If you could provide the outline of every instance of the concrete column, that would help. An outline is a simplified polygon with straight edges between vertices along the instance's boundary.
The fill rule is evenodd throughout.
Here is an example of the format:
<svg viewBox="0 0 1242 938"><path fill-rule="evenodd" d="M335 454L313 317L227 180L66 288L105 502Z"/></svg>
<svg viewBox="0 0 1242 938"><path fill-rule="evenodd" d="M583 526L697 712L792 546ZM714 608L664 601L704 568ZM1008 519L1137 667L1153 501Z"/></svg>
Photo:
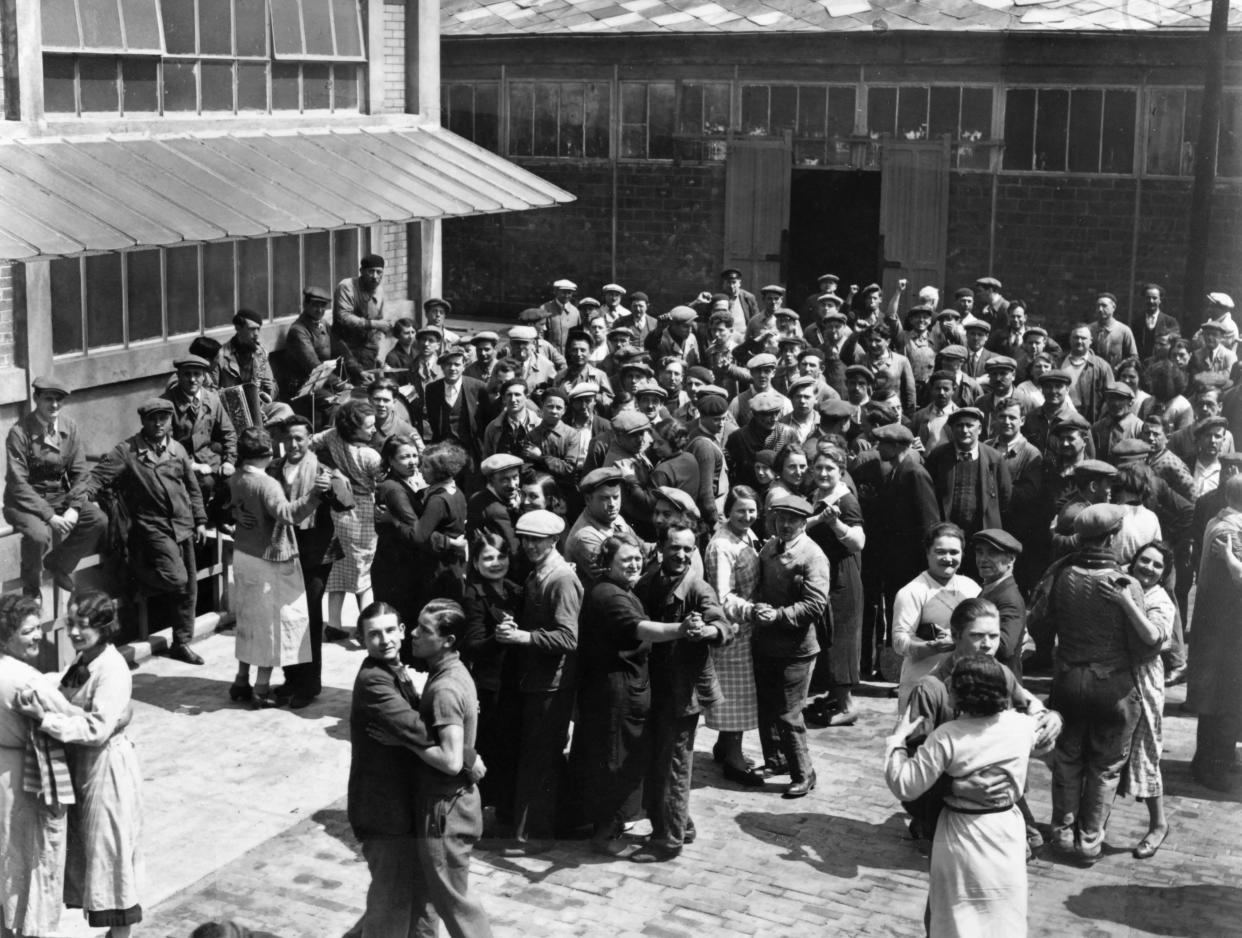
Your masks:
<svg viewBox="0 0 1242 938"><path fill-rule="evenodd" d="M52 299L51 293L50 260L29 261L14 268L14 277L24 276L24 308L19 308L18 312L24 319L24 330L26 343L25 360L28 377L51 373L53 360Z"/></svg>
<svg viewBox="0 0 1242 938"><path fill-rule="evenodd" d="M29 124L42 124L44 115L41 14L40 0L15 0L15 16L20 115L20 119Z"/></svg>
<svg viewBox="0 0 1242 938"><path fill-rule="evenodd" d="M439 0L417 0L417 61L413 66L407 61L407 69L417 68L417 112L426 122L439 124L441 120Z"/></svg>
<svg viewBox="0 0 1242 938"><path fill-rule="evenodd" d="M419 299L419 309L421 318L421 303L433 296L443 296L442 271L442 230L441 219L425 219L420 222L421 230L421 259L422 295Z"/></svg>
<svg viewBox="0 0 1242 938"><path fill-rule="evenodd" d="M378 114L384 111L385 100L384 87L385 70L384 15L384 0L367 0L365 11L367 54L367 114Z"/></svg>

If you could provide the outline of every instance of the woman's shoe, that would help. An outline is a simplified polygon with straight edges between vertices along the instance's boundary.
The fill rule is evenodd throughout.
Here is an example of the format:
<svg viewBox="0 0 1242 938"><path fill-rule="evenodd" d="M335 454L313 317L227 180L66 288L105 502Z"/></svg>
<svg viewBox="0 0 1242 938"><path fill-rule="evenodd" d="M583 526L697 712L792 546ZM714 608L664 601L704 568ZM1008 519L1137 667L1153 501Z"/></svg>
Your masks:
<svg viewBox="0 0 1242 938"><path fill-rule="evenodd" d="M825 725L831 727L843 727L852 726L857 722L858 714L857 710L835 710L829 717Z"/></svg>
<svg viewBox="0 0 1242 938"><path fill-rule="evenodd" d="M249 701L253 699L253 690L250 684L245 684L233 683L229 689L229 696L230 700L235 702L244 701Z"/></svg>
<svg viewBox="0 0 1242 938"><path fill-rule="evenodd" d="M1137 859L1148 859L1153 857L1168 836L1168 828L1162 830L1149 831L1132 851L1132 855Z"/></svg>
<svg viewBox="0 0 1242 938"><path fill-rule="evenodd" d="M621 859L628 858L639 849L639 845L623 838L600 839L592 838L590 842L592 851L598 855Z"/></svg>
<svg viewBox="0 0 1242 938"><path fill-rule="evenodd" d="M749 787L762 787L765 783L766 775L762 772L753 768L743 770L730 763L723 763L722 772L724 778L735 783Z"/></svg>
<svg viewBox="0 0 1242 938"><path fill-rule="evenodd" d="M265 688L261 691L256 689L253 695L252 706L256 710L260 709L277 708L281 706L281 702L269 689Z"/></svg>
<svg viewBox="0 0 1242 938"><path fill-rule="evenodd" d="M727 754L723 745L723 741L718 739L713 746L712 751L713 760L717 763L724 763Z"/></svg>

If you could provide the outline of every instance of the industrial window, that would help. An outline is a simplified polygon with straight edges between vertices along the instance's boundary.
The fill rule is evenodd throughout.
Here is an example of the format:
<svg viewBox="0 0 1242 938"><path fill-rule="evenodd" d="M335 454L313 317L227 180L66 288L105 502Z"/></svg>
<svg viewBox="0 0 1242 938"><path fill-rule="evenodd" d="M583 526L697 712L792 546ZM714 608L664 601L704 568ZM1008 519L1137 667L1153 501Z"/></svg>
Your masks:
<svg viewBox="0 0 1242 938"><path fill-rule="evenodd" d="M160 14L158 0L44 0L40 6L44 50L142 55L161 55L165 49L160 27Z"/></svg>
<svg viewBox="0 0 1242 938"><path fill-rule="evenodd" d="M674 138L677 114L676 101L676 83L671 81L659 82L626 82L620 85L621 126L620 157L624 159L672 159L674 155Z"/></svg>
<svg viewBox="0 0 1242 938"><path fill-rule="evenodd" d="M872 142L868 148L867 163L875 166L878 161L878 144L885 139L914 140L937 140L947 135L952 139L954 166L959 169L988 169L990 165L990 149L987 144L992 140L993 88L950 85L925 86L869 86L867 102L867 133Z"/></svg>
<svg viewBox="0 0 1242 938"><path fill-rule="evenodd" d="M744 85L741 90L741 133L750 136L779 136L788 131L794 136L794 163L805 166L848 165L851 160L849 139L854 129L856 90L854 85Z"/></svg>
<svg viewBox="0 0 1242 938"><path fill-rule="evenodd" d="M499 85L495 82L447 82L442 85L442 122L449 130L493 152L499 152Z"/></svg>
<svg viewBox="0 0 1242 938"><path fill-rule="evenodd" d="M1146 174L1174 176L1193 174L1195 155L1198 142L1203 93L1197 89L1150 89L1147 95ZM1217 175L1224 177L1242 177L1242 91L1230 90L1222 93L1221 114L1217 143Z"/></svg>
<svg viewBox="0 0 1242 938"><path fill-rule="evenodd" d="M1013 171L1130 174L1134 172L1134 141L1136 126L1137 95L1133 90L1104 89L1018 88L1008 90L1006 96L1003 169Z"/></svg>
<svg viewBox="0 0 1242 938"><path fill-rule="evenodd" d="M236 113L283 111L358 111L365 71L358 0L157 0L110 0L55 0L43 6L45 109L51 114ZM111 43L111 25L102 32L107 42L87 43L102 30L87 31L86 7L123 11L116 21L128 45ZM148 33L130 23L138 20L154 29L159 43L151 49ZM78 41L70 23L82 22ZM132 11L150 7L143 18ZM137 51L151 52L151 57L137 57ZM143 48L134 47L134 39L142 39Z"/></svg>
<svg viewBox="0 0 1242 938"><path fill-rule="evenodd" d="M366 229L347 228L331 231L111 253L50 261L53 354L64 355L114 348L227 326L238 308L250 307L269 320L298 314L303 286L312 283L330 290L337 281L354 273L358 257L367 251Z"/></svg>
<svg viewBox="0 0 1242 938"><path fill-rule="evenodd" d="M517 81L509 83L509 156L518 156L604 159L609 157L610 83L601 82Z"/></svg>
<svg viewBox="0 0 1242 938"><path fill-rule="evenodd" d="M726 155L725 138L731 127L731 115L732 85L727 82L687 82L679 83L679 99L677 109L677 130L674 141L675 153L678 159L692 161L723 161Z"/></svg>

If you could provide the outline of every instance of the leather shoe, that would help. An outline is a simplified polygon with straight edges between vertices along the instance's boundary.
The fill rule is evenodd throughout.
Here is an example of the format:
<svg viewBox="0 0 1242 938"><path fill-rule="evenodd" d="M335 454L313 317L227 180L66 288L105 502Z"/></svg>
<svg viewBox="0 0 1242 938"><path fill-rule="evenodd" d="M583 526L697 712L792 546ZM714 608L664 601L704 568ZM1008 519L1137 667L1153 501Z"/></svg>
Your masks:
<svg viewBox="0 0 1242 938"><path fill-rule="evenodd" d="M1166 675L1164 685L1167 687L1175 686L1186 682L1187 678L1186 667L1182 666L1170 670Z"/></svg>
<svg viewBox="0 0 1242 938"><path fill-rule="evenodd" d="M175 644L168 651L168 657L190 665L203 665L205 660L186 644Z"/></svg>
<svg viewBox="0 0 1242 938"><path fill-rule="evenodd" d="M683 833L682 841L683 845L689 845L694 843L697 838L697 830L692 820L688 820Z"/></svg>
<svg viewBox="0 0 1242 938"><path fill-rule="evenodd" d="M726 752L720 740L717 740L712 749L713 760L717 763L723 763L726 757Z"/></svg>
<svg viewBox="0 0 1242 938"><path fill-rule="evenodd" d="M762 766L762 770L766 773L765 777L772 777L790 774L790 769L787 762L783 757L768 761Z"/></svg>
<svg viewBox="0 0 1242 938"><path fill-rule="evenodd" d="M52 579L56 586L62 591L70 593L74 592L76 588L75 582L72 576L59 568L51 567L46 567L47 571L51 574Z"/></svg>
<svg viewBox="0 0 1242 938"><path fill-rule="evenodd" d="M632 862L641 863L647 863L666 862L674 859L682 853L681 847L671 847L648 843L628 857Z"/></svg>
<svg viewBox="0 0 1242 938"><path fill-rule="evenodd" d="M763 767L743 770L730 763L723 763L722 772L724 778L735 783L749 787L762 787L767 777Z"/></svg>
<svg viewBox="0 0 1242 938"><path fill-rule="evenodd" d="M804 797L808 794L815 788L817 781L817 777L816 773L813 769L808 776L802 779L795 780L791 783L781 797L787 799L792 799Z"/></svg>
<svg viewBox="0 0 1242 938"><path fill-rule="evenodd" d="M830 727L843 727L852 726L857 722L858 714L856 710L837 710L831 714L827 721L826 725Z"/></svg>
<svg viewBox="0 0 1242 938"><path fill-rule="evenodd" d="M590 844L593 852L600 855L620 859L627 859L638 850L638 845L631 841L621 838L615 838L603 840L592 838Z"/></svg>

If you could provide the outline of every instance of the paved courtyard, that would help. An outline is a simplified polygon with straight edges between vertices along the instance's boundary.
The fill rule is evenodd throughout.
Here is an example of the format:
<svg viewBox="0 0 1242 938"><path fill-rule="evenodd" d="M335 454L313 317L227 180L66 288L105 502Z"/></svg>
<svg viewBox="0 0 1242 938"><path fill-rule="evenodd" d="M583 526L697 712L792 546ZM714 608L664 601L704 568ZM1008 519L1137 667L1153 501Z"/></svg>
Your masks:
<svg viewBox="0 0 1242 938"><path fill-rule="evenodd" d="M486 851L476 854L472 887L483 899L498 935L689 938L760 935L805 936L920 935L928 862L906 835L901 811L879 777L882 739L894 720L895 702L878 686L862 701L863 717L853 728L810 731L820 784L802 801L782 801L777 784L756 792L725 781L708 753L715 733L701 732L693 804L699 839L671 864L640 865L598 858L581 843L565 841L543 857L508 860ZM135 718L131 728L145 771L146 920L135 934L184 938L200 922L229 916L269 938L337 938L361 913L368 875L345 818L349 691L363 651L341 644L325 647L325 693L308 709L255 711L228 702L227 689L235 667L232 636L219 633L196 645L208 662L199 669L163 659L149 660L134 672ZM1172 833L1154 859L1137 862L1128 853L1145 829L1146 809L1129 801L1114 810L1105 857L1090 871L1041 857L1031 864L1030 934L1038 936L1242 936L1242 808L1237 793L1225 797L1192 783L1187 765L1193 749L1194 720L1177 712L1185 689L1176 688L1167 705L1165 779ZM1049 771L1039 763L1033 767L1030 802L1041 822L1048 817ZM95 934L74 912L65 911L62 932L73 937Z"/></svg>

